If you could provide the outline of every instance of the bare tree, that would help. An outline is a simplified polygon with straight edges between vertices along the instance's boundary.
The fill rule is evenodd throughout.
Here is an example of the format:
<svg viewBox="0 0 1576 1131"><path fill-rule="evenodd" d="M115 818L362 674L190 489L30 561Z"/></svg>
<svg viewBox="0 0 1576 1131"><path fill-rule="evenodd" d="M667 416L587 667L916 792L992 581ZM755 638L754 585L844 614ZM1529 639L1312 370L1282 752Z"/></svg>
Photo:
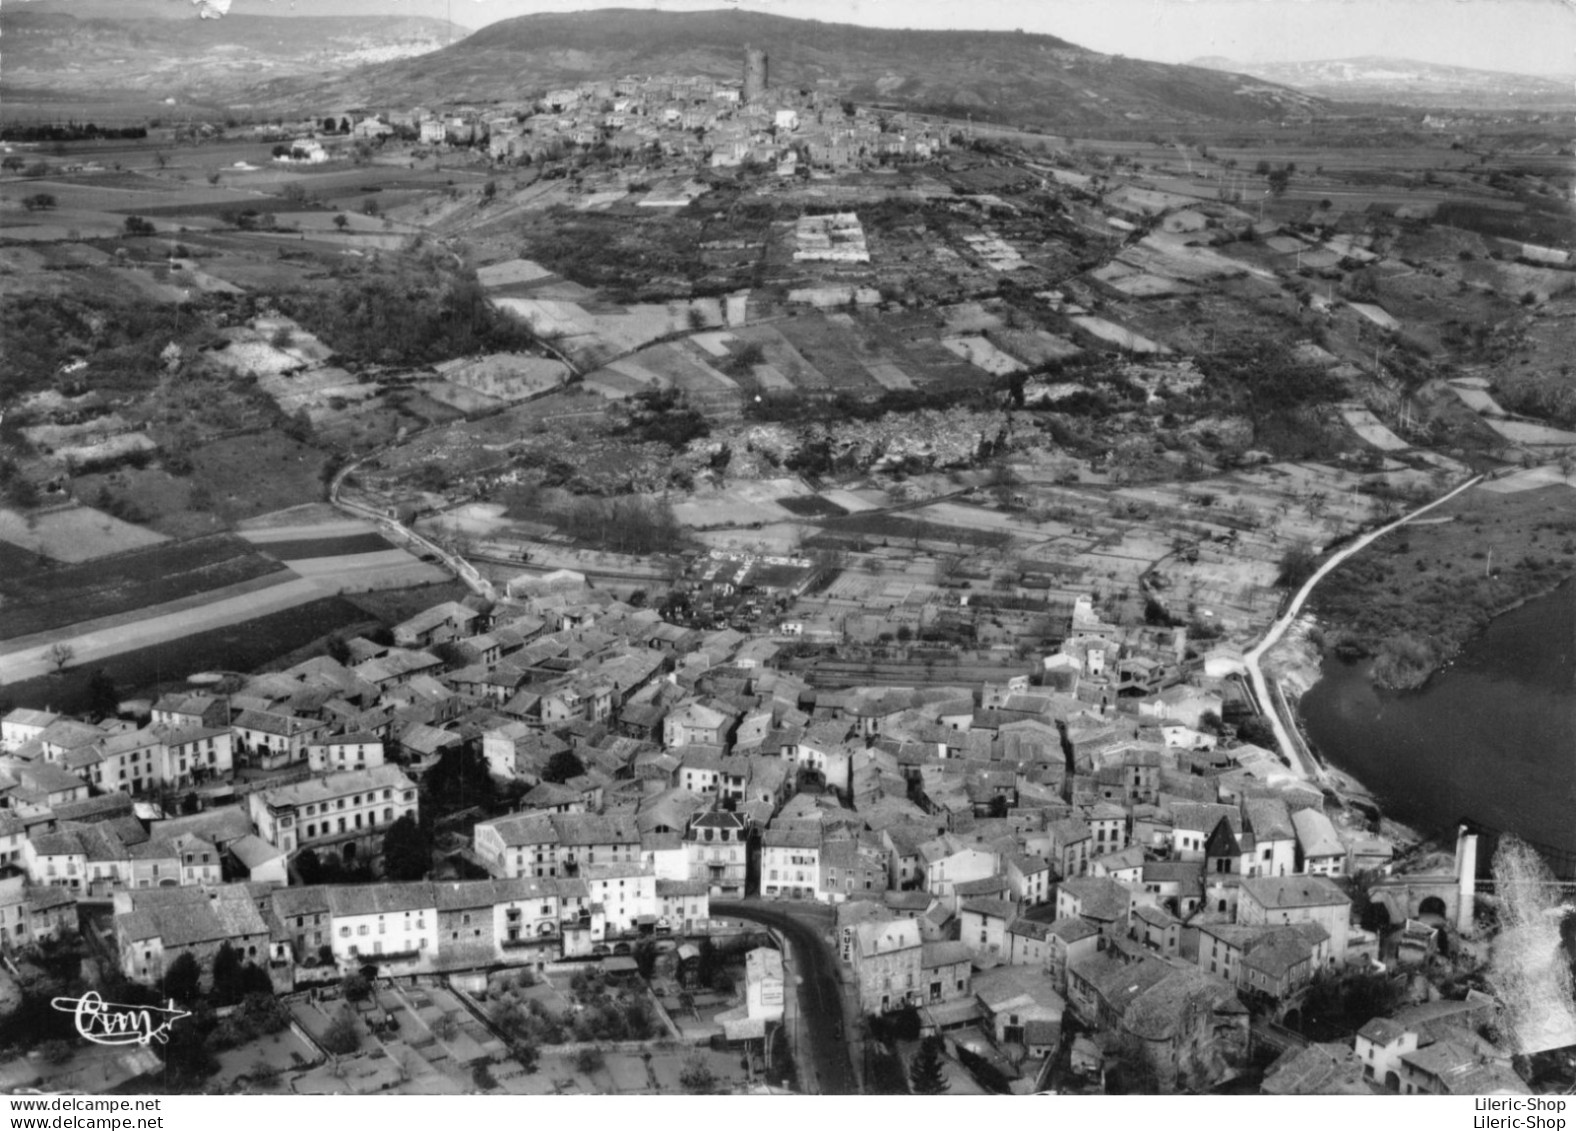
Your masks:
<svg viewBox="0 0 1576 1131"><path fill-rule="evenodd" d="M45 653L45 657L55 668L57 672L62 671L75 660L75 651L71 644L62 641L58 641L50 646Z"/></svg>

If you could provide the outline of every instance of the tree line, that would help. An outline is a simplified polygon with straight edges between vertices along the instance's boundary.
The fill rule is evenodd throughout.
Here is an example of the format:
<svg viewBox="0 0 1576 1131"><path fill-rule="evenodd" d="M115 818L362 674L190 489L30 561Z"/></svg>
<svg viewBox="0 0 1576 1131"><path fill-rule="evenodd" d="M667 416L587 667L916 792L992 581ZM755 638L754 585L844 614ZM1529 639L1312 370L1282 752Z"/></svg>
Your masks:
<svg viewBox="0 0 1576 1131"><path fill-rule="evenodd" d="M148 131L145 126L118 127L101 127L93 123L82 124L70 122L65 124L31 125L14 124L0 127L0 141L35 142L61 142L104 139L109 140L146 138Z"/></svg>

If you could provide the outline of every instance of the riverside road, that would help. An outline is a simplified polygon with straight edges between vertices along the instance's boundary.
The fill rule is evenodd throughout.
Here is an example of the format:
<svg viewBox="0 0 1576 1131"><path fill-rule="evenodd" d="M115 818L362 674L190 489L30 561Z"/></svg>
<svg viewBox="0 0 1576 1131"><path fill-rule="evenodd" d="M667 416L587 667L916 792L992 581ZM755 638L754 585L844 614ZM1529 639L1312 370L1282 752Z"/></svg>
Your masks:
<svg viewBox="0 0 1576 1131"><path fill-rule="evenodd" d="M851 1065L843 996L836 959L822 933L832 925L824 909L792 911L782 906L714 901L711 905L712 915L759 923L780 933L790 943L792 972L799 983L795 986L802 1029L797 1045L810 1057L819 1094L851 1095L860 1093Z"/></svg>

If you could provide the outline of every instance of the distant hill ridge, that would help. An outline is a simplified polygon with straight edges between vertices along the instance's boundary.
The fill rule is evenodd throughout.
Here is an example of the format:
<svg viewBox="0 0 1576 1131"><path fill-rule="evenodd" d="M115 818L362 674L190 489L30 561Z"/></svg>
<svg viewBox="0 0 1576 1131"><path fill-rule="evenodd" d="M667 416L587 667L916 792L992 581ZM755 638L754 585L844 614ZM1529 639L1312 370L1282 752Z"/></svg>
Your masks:
<svg viewBox="0 0 1576 1131"><path fill-rule="evenodd" d="M899 30L820 22L742 11L663 12L638 9L603 9L591 12L534 14L488 25L447 49L414 59L367 67L325 82L278 81L251 93L259 102L305 109L320 103L373 105L520 100L533 91L589 79L667 72L738 78L746 43L768 51L772 86L828 88L855 99L1052 129L1088 125L1276 120L1320 112L1322 104L1306 95L1246 76L1098 54L1053 36L1010 32Z"/></svg>
<svg viewBox="0 0 1576 1131"><path fill-rule="evenodd" d="M19 90L46 88L55 92L74 92L96 99L126 92L195 94L222 97L265 79L343 73L361 65L432 50L463 38L464 30L427 17L386 17L231 15L218 20L154 18L135 12L129 19L102 15L102 5L83 9L82 16L62 9L61 4L11 4L0 7L0 38L4 51L4 70L0 72L0 90L14 99Z"/></svg>
<svg viewBox="0 0 1576 1131"><path fill-rule="evenodd" d="M1215 55L1191 61L1197 66L1252 75L1330 99L1421 106L1481 106L1485 108L1535 108L1570 103L1570 79L1478 69L1412 60L1374 56L1292 62L1243 63Z"/></svg>

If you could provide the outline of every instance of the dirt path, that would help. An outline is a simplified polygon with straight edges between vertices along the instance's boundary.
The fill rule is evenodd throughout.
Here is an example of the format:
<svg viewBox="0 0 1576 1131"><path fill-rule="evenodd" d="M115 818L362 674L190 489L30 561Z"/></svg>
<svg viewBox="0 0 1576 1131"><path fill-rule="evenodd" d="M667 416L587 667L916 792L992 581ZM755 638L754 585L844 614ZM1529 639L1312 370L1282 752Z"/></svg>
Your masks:
<svg viewBox="0 0 1576 1131"><path fill-rule="evenodd" d="M58 638L73 649L72 665L81 666L119 654L246 621L308 603L327 595L321 583L307 578L298 578L269 588L224 599L193 608ZM46 655L52 644L31 647L0 657L0 678L7 682L20 681L47 674L56 668Z"/></svg>

